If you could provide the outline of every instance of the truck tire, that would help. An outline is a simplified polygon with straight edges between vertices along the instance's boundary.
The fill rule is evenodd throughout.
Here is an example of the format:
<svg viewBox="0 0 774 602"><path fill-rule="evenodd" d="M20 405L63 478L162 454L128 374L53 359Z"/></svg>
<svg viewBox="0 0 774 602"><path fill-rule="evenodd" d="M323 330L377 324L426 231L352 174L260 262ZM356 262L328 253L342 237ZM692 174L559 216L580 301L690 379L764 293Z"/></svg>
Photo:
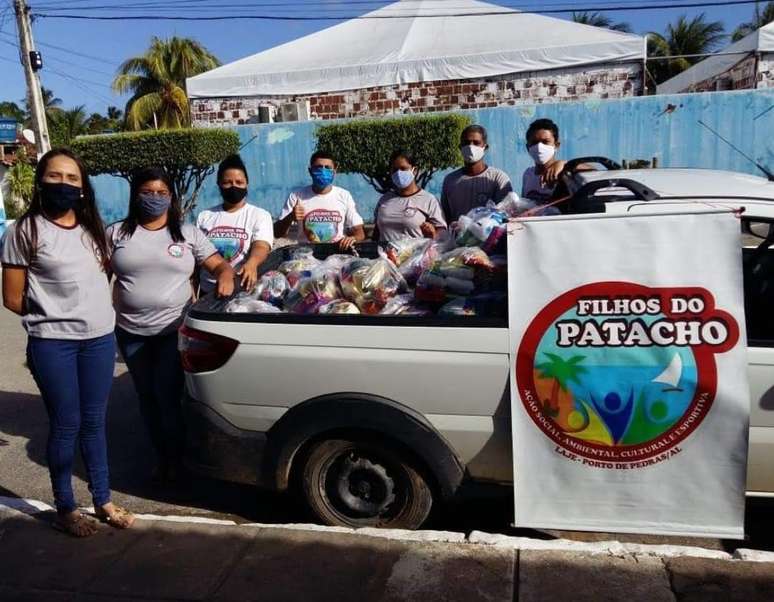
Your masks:
<svg viewBox="0 0 774 602"><path fill-rule="evenodd" d="M427 518L433 505L433 493L427 482L411 461L395 451L390 444L379 441L332 439L316 443L310 450L303 467L301 478L302 495L313 514L323 524L355 528L366 527L418 529Z"/></svg>

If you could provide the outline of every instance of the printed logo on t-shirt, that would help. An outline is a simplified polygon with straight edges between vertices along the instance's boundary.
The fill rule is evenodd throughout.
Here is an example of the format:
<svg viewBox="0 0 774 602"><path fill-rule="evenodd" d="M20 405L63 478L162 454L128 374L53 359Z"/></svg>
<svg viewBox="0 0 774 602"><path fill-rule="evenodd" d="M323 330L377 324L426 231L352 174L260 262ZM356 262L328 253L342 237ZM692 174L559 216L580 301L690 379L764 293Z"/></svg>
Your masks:
<svg viewBox="0 0 774 602"><path fill-rule="evenodd" d="M309 242L316 243L334 242L338 235L339 229L339 224L343 221L343 217L340 212L324 209L315 209L304 216L304 231Z"/></svg>
<svg viewBox="0 0 774 602"><path fill-rule="evenodd" d="M182 245L175 243L169 245L167 250L169 255L175 258L181 258L184 253L184 249Z"/></svg>
<svg viewBox="0 0 774 602"><path fill-rule="evenodd" d="M243 252L248 235L244 229L230 226L218 226L210 230L207 235L209 239L218 251L227 261L231 261L239 256Z"/></svg>

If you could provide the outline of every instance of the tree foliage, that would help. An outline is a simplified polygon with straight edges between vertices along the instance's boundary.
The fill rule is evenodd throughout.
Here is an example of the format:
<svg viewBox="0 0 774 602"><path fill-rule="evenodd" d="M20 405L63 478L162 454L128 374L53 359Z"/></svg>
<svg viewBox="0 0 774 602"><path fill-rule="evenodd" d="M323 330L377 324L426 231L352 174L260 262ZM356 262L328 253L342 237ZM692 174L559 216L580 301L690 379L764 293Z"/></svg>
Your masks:
<svg viewBox="0 0 774 602"><path fill-rule="evenodd" d="M740 24L734 31L732 35L732 41L736 42L746 36L760 28L774 21L774 1L769 1L762 10L757 2L755 7L752 20L748 22Z"/></svg>
<svg viewBox="0 0 774 602"><path fill-rule="evenodd" d="M585 11L581 12L572 12L572 22L613 30L624 33L631 33L632 31L630 24L625 22L615 22L604 14L597 12L592 12Z"/></svg>
<svg viewBox="0 0 774 602"><path fill-rule="evenodd" d="M10 197L6 202L6 215L8 219L17 219L25 212L31 201L34 187L34 169L30 164L24 151L20 151L17 155L15 163L11 167L6 174L5 179L9 189Z"/></svg>
<svg viewBox="0 0 774 602"><path fill-rule="evenodd" d="M459 149L459 143L462 130L471 123L470 118L462 114L427 115L374 120L359 120L322 126L316 132L318 150L330 152L336 159L338 171L345 173L360 173L378 192L383 193L391 189L389 158L394 151L400 149L412 152L417 160L419 171L417 182L421 187L425 187L436 171L463 164Z"/></svg>
<svg viewBox="0 0 774 602"><path fill-rule="evenodd" d="M20 123L24 121L24 110L16 103L9 101L0 102L0 117L5 117L14 119Z"/></svg>
<svg viewBox="0 0 774 602"><path fill-rule="evenodd" d="M47 118L51 141L53 146L69 146L76 137L86 134L89 130L89 119L87 116L84 104L70 109L59 109L51 113Z"/></svg>
<svg viewBox="0 0 774 602"><path fill-rule="evenodd" d="M172 129L190 126L190 113L185 84L187 78L212 69L220 65L219 60L195 40L176 37L166 39L152 38L150 48L142 55L130 58L121 65L112 85L114 91L119 94L132 93L131 97L126 106L126 125L128 130L139 130L151 127Z"/></svg>
<svg viewBox="0 0 774 602"><path fill-rule="evenodd" d="M94 136L84 136L72 142L72 149L83 158L91 174L109 174L122 177L130 181L133 173L142 168L157 166L164 168L169 174L185 212L193 210L201 187L206 177L214 171L214 165L229 155L238 152L240 143L236 132L223 129L180 129L176 130L153 130Z"/></svg>

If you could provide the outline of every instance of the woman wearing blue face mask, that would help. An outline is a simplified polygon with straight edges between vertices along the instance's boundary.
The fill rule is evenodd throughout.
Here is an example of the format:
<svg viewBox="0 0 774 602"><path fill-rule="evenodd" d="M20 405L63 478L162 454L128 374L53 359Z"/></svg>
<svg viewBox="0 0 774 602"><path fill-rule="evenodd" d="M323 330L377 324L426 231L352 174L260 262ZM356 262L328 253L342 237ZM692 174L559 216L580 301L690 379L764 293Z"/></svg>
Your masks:
<svg viewBox="0 0 774 602"><path fill-rule="evenodd" d="M392 181L395 191L385 193L377 203L374 219L375 227L373 239L382 242L388 242L406 238L434 238L447 228L439 202L433 195L419 187L416 181L417 169L416 161L410 152L400 150L393 153L390 160Z"/></svg>
<svg viewBox="0 0 774 602"><path fill-rule="evenodd" d="M106 230L111 253L110 268L116 279L113 296L117 324L116 331L117 342L133 380L139 398L141 411L158 457L158 478L173 480L180 468L184 443L184 428L181 407L184 380L180 358L177 348L177 331L192 297L191 278L197 267L203 267L216 279L216 293L221 296L232 295L234 287L234 271L202 231L190 224L182 223L181 209L167 173L160 168L150 168L135 174L131 180L129 210L126 220L112 225Z"/></svg>

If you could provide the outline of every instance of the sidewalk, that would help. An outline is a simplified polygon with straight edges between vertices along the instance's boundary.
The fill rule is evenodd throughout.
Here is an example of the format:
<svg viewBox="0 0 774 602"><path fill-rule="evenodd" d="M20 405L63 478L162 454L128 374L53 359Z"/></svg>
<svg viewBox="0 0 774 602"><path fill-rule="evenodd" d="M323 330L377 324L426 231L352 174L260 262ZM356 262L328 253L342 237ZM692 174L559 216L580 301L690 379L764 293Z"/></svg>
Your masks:
<svg viewBox="0 0 774 602"><path fill-rule="evenodd" d="M753 602L774 600L774 563L689 557L661 558L623 553L619 555L514 549L512 545L486 545L467 542L462 534L423 533L405 534L417 540L398 540L327 528L246 526L139 520L134 528L123 532L104 526L95 537L77 541L51 529L48 513L34 516L4 510L0 515L0 599L7 601L115 601L130 600L297 601L305 600L356 601L563 601L728 601ZM424 536L458 541L418 541Z"/></svg>

